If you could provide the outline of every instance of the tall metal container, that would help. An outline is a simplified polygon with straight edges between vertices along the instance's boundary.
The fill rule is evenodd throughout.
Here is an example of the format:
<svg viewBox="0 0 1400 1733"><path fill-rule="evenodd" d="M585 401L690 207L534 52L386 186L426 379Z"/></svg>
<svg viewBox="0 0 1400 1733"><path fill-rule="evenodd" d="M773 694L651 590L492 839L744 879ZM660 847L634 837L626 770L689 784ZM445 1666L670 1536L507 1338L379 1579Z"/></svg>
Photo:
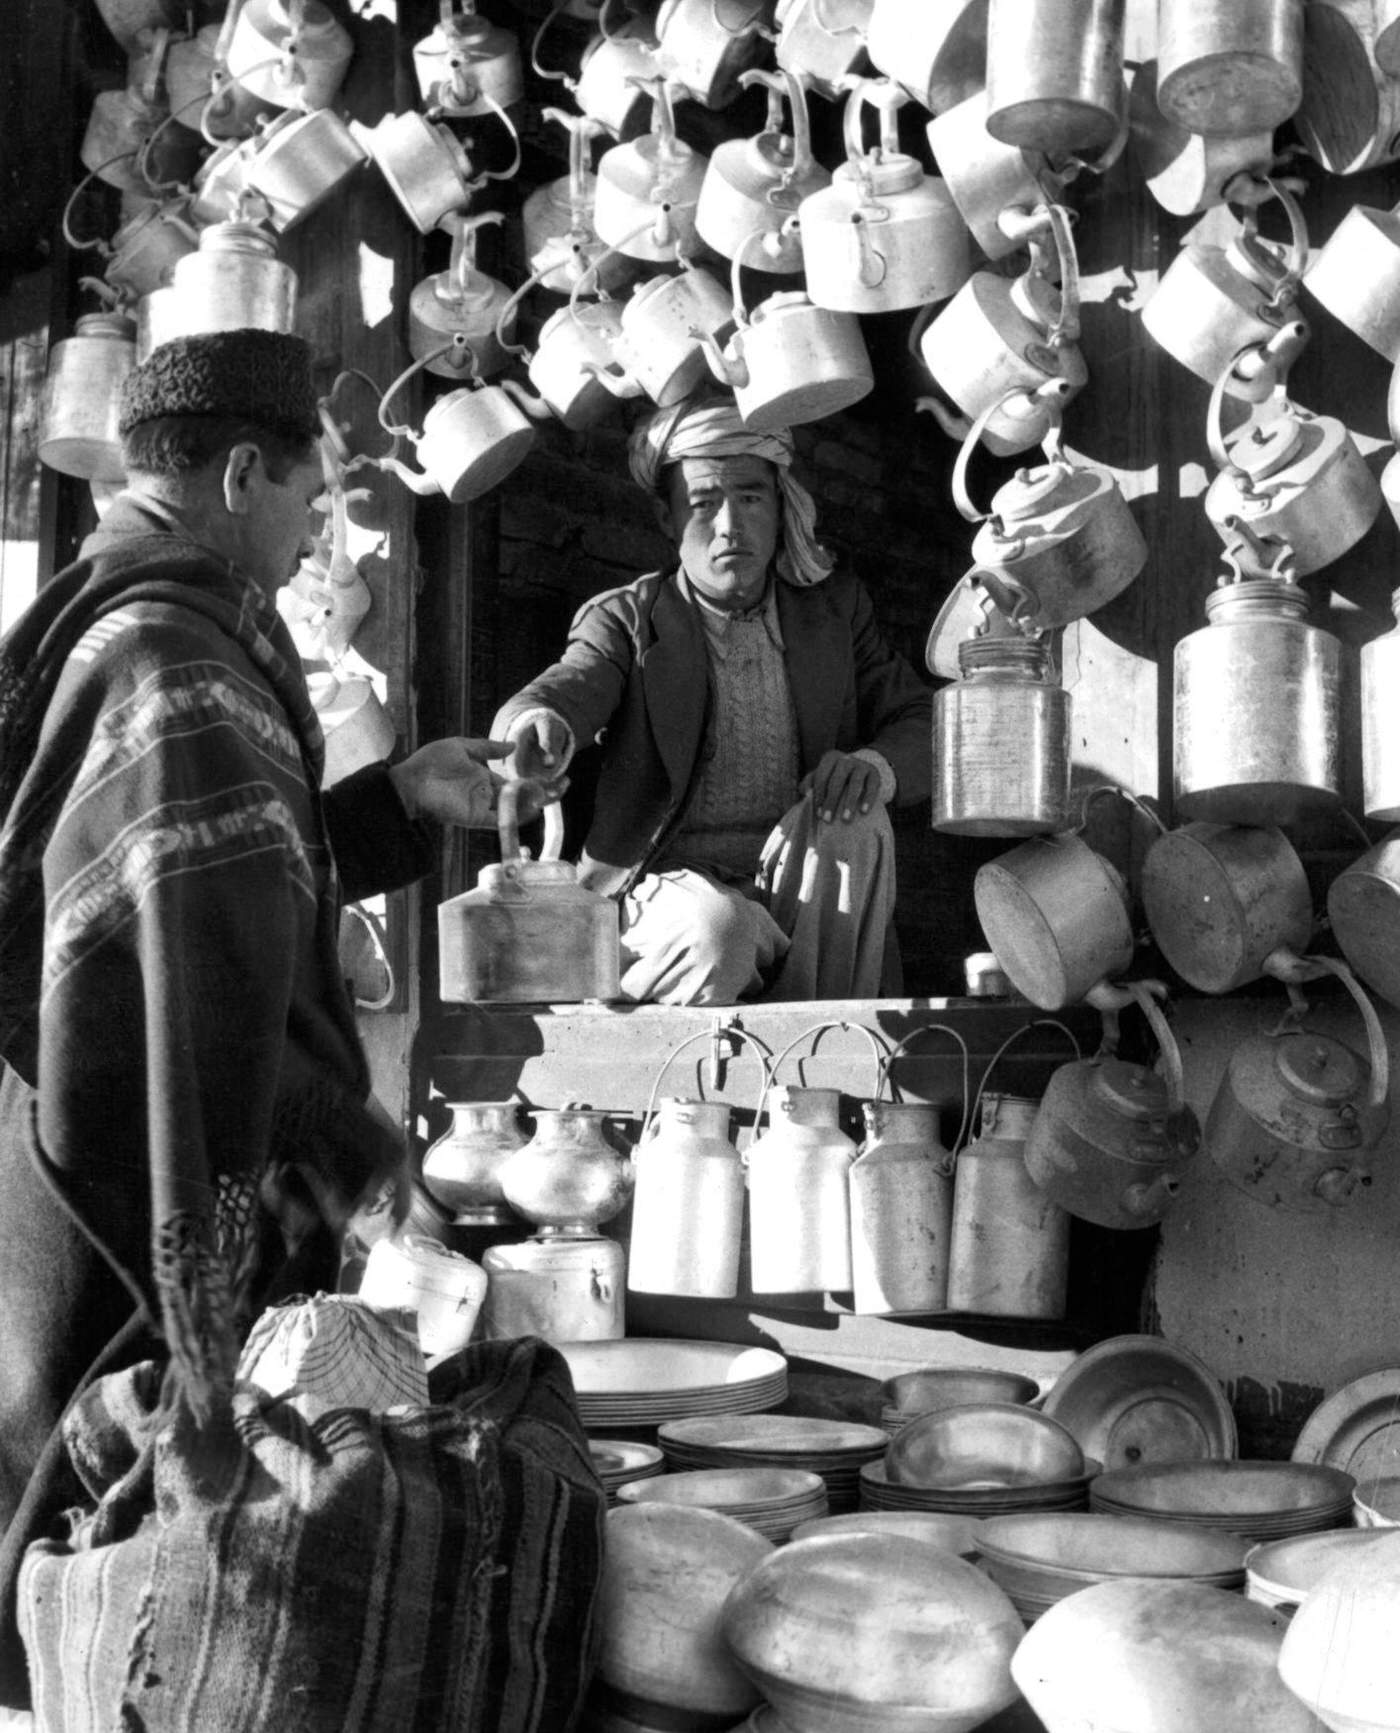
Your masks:
<svg viewBox="0 0 1400 1733"><path fill-rule="evenodd" d="M1365 816L1372 821L1390 823L1400 820L1400 588L1392 593L1391 604L1398 625L1362 647L1360 656L1363 798Z"/></svg>
<svg viewBox="0 0 1400 1733"><path fill-rule="evenodd" d="M856 1313L942 1311L946 1301L953 1184L953 1153L942 1143L939 1109L933 1105L872 1100L863 1105L867 1137L849 1173L852 1277Z"/></svg>
<svg viewBox="0 0 1400 1733"><path fill-rule="evenodd" d="M1069 1216L1033 1183L1024 1163L1024 1147L1040 1103L1034 1099L985 1092L981 1097L979 1134L958 1156L954 1188L947 1303L950 1310L1051 1320L1064 1317L1067 1283Z"/></svg>
<svg viewBox="0 0 1400 1733"><path fill-rule="evenodd" d="M653 1130L638 1143L633 1158L636 1170L627 1286L634 1291L722 1299L736 1295L745 1185L741 1159L729 1136L730 1107L723 1102L668 1098L661 1102Z"/></svg>
<svg viewBox="0 0 1400 1733"><path fill-rule="evenodd" d="M751 1246L751 1286L756 1293L845 1290L852 1286L848 1173L858 1147L838 1126L839 1090L778 1085L769 1094L769 1127L747 1150Z"/></svg>
<svg viewBox="0 0 1400 1733"><path fill-rule="evenodd" d="M111 484L126 479L118 425L121 388L136 363L136 324L132 318L114 311L79 316L74 335L55 344L48 360L41 410L38 455L44 464L60 473Z"/></svg>

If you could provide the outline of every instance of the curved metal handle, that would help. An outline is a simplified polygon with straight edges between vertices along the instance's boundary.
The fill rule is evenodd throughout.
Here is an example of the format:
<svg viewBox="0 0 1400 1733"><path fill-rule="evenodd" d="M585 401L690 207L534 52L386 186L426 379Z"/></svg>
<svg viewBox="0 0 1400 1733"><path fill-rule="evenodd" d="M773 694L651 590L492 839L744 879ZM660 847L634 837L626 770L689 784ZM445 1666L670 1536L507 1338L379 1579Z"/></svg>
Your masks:
<svg viewBox="0 0 1400 1733"><path fill-rule="evenodd" d="M1030 392L1023 386L1013 387L1003 393L980 414L972 424L960 448L954 467L951 485L955 505L966 521L977 523L992 517L990 509L982 511L973 504L967 485L971 457L992 418L1003 405L1015 398L1022 397L1046 407L1050 415L1050 423L1041 445L1049 460L1071 467L1064 455L1060 441L1061 406L1073 389L1068 380L1056 377L1047 380Z"/></svg>
<svg viewBox="0 0 1400 1733"><path fill-rule="evenodd" d="M1126 984L1127 991L1146 1017L1156 1037L1164 1065L1169 1116L1177 1117L1185 1106L1183 1067L1178 1045L1164 1016L1155 1001L1154 993L1165 996L1165 987L1159 982L1134 981Z"/></svg>
<svg viewBox="0 0 1400 1733"><path fill-rule="evenodd" d="M1339 959L1319 956L1310 960L1318 969L1338 978L1359 1007L1366 1029L1371 1060L1371 1087L1368 1103L1371 1108L1378 1108L1387 1102L1389 1086L1389 1067L1388 1050L1383 1029L1373 1003L1357 981L1351 969Z"/></svg>
<svg viewBox="0 0 1400 1733"><path fill-rule="evenodd" d="M555 3L542 21L532 37L529 53L532 70L542 79L562 82L568 87L573 86L571 75L563 71L552 70L542 65L539 58L540 49L547 30L565 11L569 0L555 0ZM561 111L545 109L543 113L544 117L558 117Z"/></svg>
<svg viewBox="0 0 1400 1733"><path fill-rule="evenodd" d="M787 1044L773 1061L755 1119L755 1126L761 1118L769 1089L783 1062L796 1046L809 1037L820 1038L821 1034L830 1030L858 1030L870 1044L876 1065L876 1096L879 1092L881 1072L888 1050L882 1039L862 1024L854 1024L843 1018L828 1020L812 1025L802 1031ZM816 1040L813 1042L813 1054L808 1057L815 1056Z"/></svg>
<svg viewBox="0 0 1400 1733"><path fill-rule="evenodd" d="M845 74L836 83L849 93L843 117L843 139L849 163L858 170L871 157L878 161L885 157L900 155L896 117L897 111L910 100L908 94L890 79ZM872 152L865 151L863 135L863 108L868 104L878 109L880 114L880 142Z"/></svg>
<svg viewBox="0 0 1400 1733"><path fill-rule="evenodd" d="M880 1091L886 1081L890 1082L891 1092L894 1087L890 1074L894 1060L906 1051L909 1043L923 1034L941 1032L950 1035L962 1052L963 1072L962 1098L963 1110L958 1132L953 1145L954 1152L961 1148L967 1133L971 1117L970 1053L965 1039L951 1026L937 1023L923 1026L902 1037L887 1054L883 1063L875 1100L880 1100Z"/></svg>
<svg viewBox="0 0 1400 1733"><path fill-rule="evenodd" d="M389 433L415 440L419 437L410 424L393 424L387 418L388 402L412 376L433 361L454 352L463 359L453 362L454 367L469 366L473 381L479 380L480 376L476 354L468 340L460 332L417 360L399 374L384 393L379 405L378 418L381 426Z"/></svg>
<svg viewBox="0 0 1400 1733"><path fill-rule="evenodd" d="M712 1040L719 1031L714 1028L695 1032L676 1042L664 1057L653 1082L638 1138L637 1148L641 1148L650 1135L660 1083L671 1063L689 1046L699 1041ZM730 1023L723 1032L734 1036L751 1047L760 1065L762 1082L755 1118L756 1128L771 1079L770 1068L762 1045L756 1037L736 1023Z"/></svg>
<svg viewBox="0 0 1400 1733"><path fill-rule="evenodd" d="M504 352L513 356L529 358L530 354L527 344L508 342L505 332L511 318L526 295L546 276L558 267L554 263L549 263L535 270L507 299L502 305L495 327L495 339Z"/></svg>
<svg viewBox="0 0 1400 1733"><path fill-rule="evenodd" d="M650 95L653 107L650 131L658 140L658 160L673 162L678 156L673 103L670 84L663 74L647 75L629 74L624 81Z"/></svg>
<svg viewBox="0 0 1400 1733"><path fill-rule="evenodd" d="M1287 376L1293 362L1302 351L1310 335L1305 321L1297 320L1283 325L1266 343L1248 345L1235 354L1214 382L1207 412L1207 440L1209 452L1218 469L1229 472L1239 483L1246 494L1266 498L1278 489L1256 485L1244 470L1232 460L1225 442L1221 414L1227 386L1232 379L1252 379L1260 386L1259 399L1274 395L1282 408L1287 402Z"/></svg>
<svg viewBox="0 0 1400 1733"><path fill-rule="evenodd" d="M1020 1026L1002 1041L989 1060L984 1070L977 1089L969 1124L975 1123L991 1072L1010 1046L1030 1030L1039 1027L1053 1027L1065 1035L1073 1048L1077 1060L1084 1058L1081 1047L1073 1032L1063 1022L1053 1018L1035 1018Z"/></svg>
<svg viewBox="0 0 1400 1733"><path fill-rule="evenodd" d="M107 168L118 162L134 157L137 153L132 150L124 150L103 161L90 171L77 183L65 204L61 218L61 230L64 240L71 250L78 251L97 250L106 258L110 257L112 249L106 240L100 238L86 241L80 240L73 234L70 224L74 208L81 194Z"/></svg>
<svg viewBox="0 0 1400 1733"><path fill-rule="evenodd" d="M775 97L786 100L793 129L793 159L783 176L783 184L808 176L815 165L811 142L810 118L805 87L801 79L789 69L770 70L750 69L740 73L739 83L745 86L764 84ZM765 130L768 135L782 136L772 117L770 101L769 124Z"/></svg>
<svg viewBox="0 0 1400 1733"><path fill-rule="evenodd" d="M1052 347L1059 347L1076 340L1080 334L1080 289L1078 261L1071 230L1073 214L1057 202L1048 201L1030 209L1014 205L1005 207L998 215L997 227L1006 238L1031 247L1031 261L1027 276L1049 277L1042 241L1049 231L1055 251L1059 280L1060 312L1054 324L1046 331L1045 342Z"/></svg>

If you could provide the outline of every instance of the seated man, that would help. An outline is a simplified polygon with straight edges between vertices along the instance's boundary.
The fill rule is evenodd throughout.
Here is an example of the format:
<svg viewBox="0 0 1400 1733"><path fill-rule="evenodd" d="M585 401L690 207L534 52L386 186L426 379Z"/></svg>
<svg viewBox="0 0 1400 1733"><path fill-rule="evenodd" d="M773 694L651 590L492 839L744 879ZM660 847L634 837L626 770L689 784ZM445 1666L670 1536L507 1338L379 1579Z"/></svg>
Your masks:
<svg viewBox="0 0 1400 1733"><path fill-rule="evenodd" d="M655 413L631 435L631 468L678 547L679 565L593 598L576 615L563 657L502 706L493 733L515 742L514 774L558 776L576 750L602 738L595 810L580 865L580 882L622 899L622 987L625 998L683 1004L723 1004L760 993L776 999L869 997L900 989L891 925L895 889L893 837L885 806L929 796L932 693L879 635L869 594L814 541L812 499L791 475L791 435L751 433L727 398L694 400Z"/></svg>

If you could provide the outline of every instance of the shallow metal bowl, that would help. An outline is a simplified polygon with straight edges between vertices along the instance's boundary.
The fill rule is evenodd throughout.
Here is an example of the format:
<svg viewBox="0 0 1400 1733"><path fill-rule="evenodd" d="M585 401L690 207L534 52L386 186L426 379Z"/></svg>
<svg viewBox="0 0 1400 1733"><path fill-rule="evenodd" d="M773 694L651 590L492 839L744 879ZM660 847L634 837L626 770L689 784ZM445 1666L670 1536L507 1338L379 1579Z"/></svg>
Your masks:
<svg viewBox="0 0 1400 1733"><path fill-rule="evenodd" d="M881 1392L885 1406L909 1415L925 1413L953 1405L995 1402L1023 1405L1032 1401L1038 1393L1038 1380L1024 1374L1004 1369L973 1367L931 1367L900 1374L883 1382Z"/></svg>
<svg viewBox="0 0 1400 1733"><path fill-rule="evenodd" d="M917 1417L892 1438L885 1454L885 1469L891 1483L932 1488L986 1489L1068 1481L1084 1473L1084 1456L1074 1437L1059 1423L1035 1409L1008 1403L981 1403L945 1408Z"/></svg>
<svg viewBox="0 0 1400 1733"><path fill-rule="evenodd" d="M867 1510L812 1519L795 1527L790 1538L797 1540L828 1534L851 1533L882 1535L897 1534L924 1541L967 1558L976 1556L975 1531L979 1525L974 1517L914 1510L871 1511Z"/></svg>
<svg viewBox="0 0 1400 1733"><path fill-rule="evenodd" d="M1141 1463L1234 1458L1237 1446L1236 1421L1223 1389L1208 1367L1192 1354L1161 1339L1145 1335L1123 1335L1093 1345L1062 1373L1045 1396L1043 1411L1066 1426L1085 1452L1102 1461L1108 1471Z"/></svg>

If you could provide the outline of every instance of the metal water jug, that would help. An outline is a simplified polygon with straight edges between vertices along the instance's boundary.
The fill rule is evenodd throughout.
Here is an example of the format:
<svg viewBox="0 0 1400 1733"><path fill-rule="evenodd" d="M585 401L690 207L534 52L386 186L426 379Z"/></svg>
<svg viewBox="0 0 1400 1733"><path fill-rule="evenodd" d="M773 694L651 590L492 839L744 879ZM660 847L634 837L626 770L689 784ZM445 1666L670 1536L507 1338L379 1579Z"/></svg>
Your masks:
<svg viewBox="0 0 1400 1733"><path fill-rule="evenodd" d="M627 1284L632 1291L724 1299L736 1295L745 1184L740 1156L729 1135L730 1108L727 1103L676 1097L663 1099L654 1120L640 1138L634 1154L635 1177Z"/></svg>
<svg viewBox="0 0 1400 1733"><path fill-rule="evenodd" d="M578 883L576 866L558 858L564 828L557 806L545 808L545 837L540 859L531 861L520 852L513 791L508 783L500 792L501 862L482 868L476 888L438 905L440 997L449 1002L557 1003L617 999L619 991L619 919L616 903Z"/></svg>
<svg viewBox="0 0 1400 1733"><path fill-rule="evenodd" d="M839 1090L777 1085L768 1095L769 1126L745 1152L750 1208L751 1283L754 1293L847 1290L852 1283L848 1173L858 1145L839 1128Z"/></svg>
<svg viewBox="0 0 1400 1733"><path fill-rule="evenodd" d="M1361 647L1360 656L1363 798L1365 816L1374 822L1393 823L1400 821L1400 588L1392 592L1391 607L1398 625Z"/></svg>
<svg viewBox="0 0 1400 1733"><path fill-rule="evenodd" d="M136 323L131 317L113 310L79 316L74 335L55 344L48 359L40 416L38 455L43 464L63 474L105 482L120 482L126 479L118 425L122 384L136 364Z"/></svg>
<svg viewBox="0 0 1400 1733"><path fill-rule="evenodd" d="M289 333L295 329L298 281L294 268L278 258L276 239L256 223L232 221L214 224L201 233L198 250L177 261L173 271L160 339L249 328Z"/></svg>
<svg viewBox="0 0 1400 1733"><path fill-rule="evenodd" d="M1049 644L1040 637L996 637L990 635L961 640L957 650L961 678L935 693L933 742L935 778L932 823L935 830L973 836L1026 836L1063 830L1068 824L1070 803L1070 696L1055 679Z"/></svg>
<svg viewBox="0 0 1400 1733"><path fill-rule="evenodd" d="M504 1340L532 1334L552 1342L622 1339L624 1332L625 1272L626 1254L619 1242L604 1236L563 1236L544 1234L513 1244L500 1244L486 1249L480 1261L489 1281L479 1327L486 1340Z"/></svg>
<svg viewBox="0 0 1400 1733"><path fill-rule="evenodd" d="M1340 797L1340 644L1334 636L1306 622L1310 601L1302 586L1285 575L1223 578L1206 601L1208 625L1178 641L1174 657L1174 803L1181 818L1245 825L1288 825L1306 814L1336 810ZM1227 561L1239 572L1238 556L1227 552ZM1243 570L1263 570L1251 562Z"/></svg>
<svg viewBox="0 0 1400 1733"><path fill-rule="evenodd" d="M492 1226L508 1223L512 1218L501 1184L502 1168L528 1141L518 1121L519 1105L515 1102L465 1102L448 1102L452 1124L425 1152L422 1167L423 1183L434 1198L453 1212L455 1226Z"/></svg>
<svg viewBox="0 0 1400 1733"><path fill-rule="evenodd" d="M975 1139L958 1156L955 1175L947 1299L948 1309L1000 1316L1057 1319L1064 1315L1067 1281L1069 1215L1034 1184L1025 1166L1024 1150L1039 1104L1032 1098L985 1092L981 1097L979 1128Z"/></svg>
<svg viewBox="0 0 1400 1733"><path fill-rule="evenodd" d="M604 1132L606 1112L573 1102L558 1109L535 1109L536 1132L501 1167L500 1180L503 1197L522 1218L549 1232L587 1238L622 1210L634 1186L632 1161L608 1140Z"/></svg>

